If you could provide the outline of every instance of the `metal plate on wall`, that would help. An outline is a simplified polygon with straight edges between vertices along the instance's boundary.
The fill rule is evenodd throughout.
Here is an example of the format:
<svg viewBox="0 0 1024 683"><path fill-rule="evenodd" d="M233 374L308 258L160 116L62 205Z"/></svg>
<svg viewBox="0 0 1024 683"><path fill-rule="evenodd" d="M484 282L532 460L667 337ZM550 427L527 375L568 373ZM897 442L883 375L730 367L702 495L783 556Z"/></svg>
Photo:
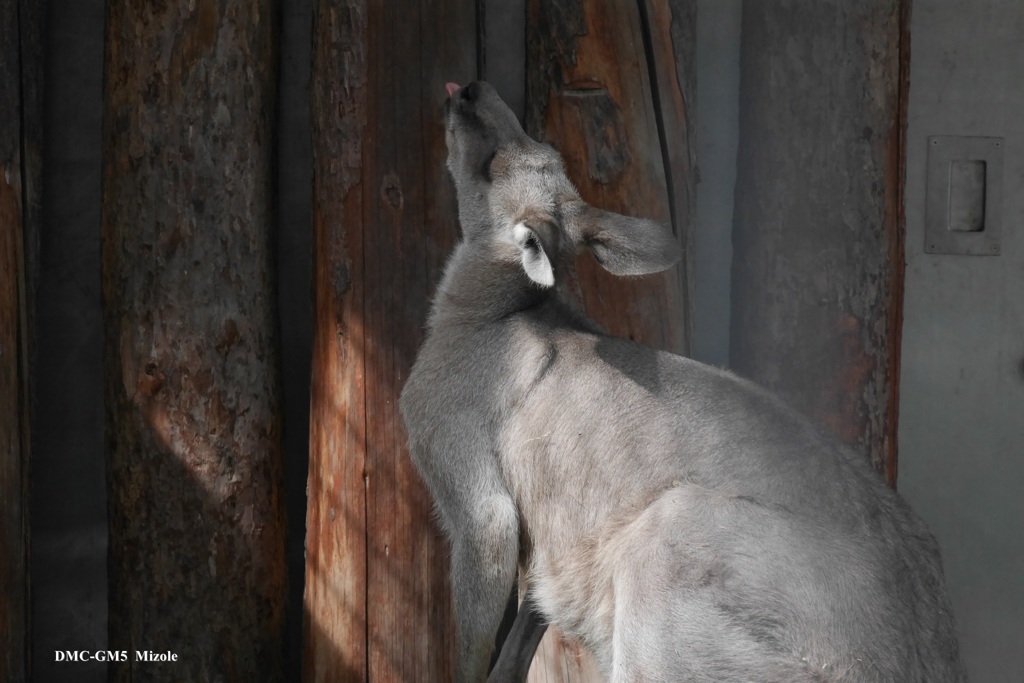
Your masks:
<svg viewBox="0 0 1024 683"><path fill-rule="evenodd" d="M1002 187L1004 139L994 137L931 136L928 140L925 247L925 253L972 255L998 255L1000 251L1000 236L1002 225Z"/></svg>

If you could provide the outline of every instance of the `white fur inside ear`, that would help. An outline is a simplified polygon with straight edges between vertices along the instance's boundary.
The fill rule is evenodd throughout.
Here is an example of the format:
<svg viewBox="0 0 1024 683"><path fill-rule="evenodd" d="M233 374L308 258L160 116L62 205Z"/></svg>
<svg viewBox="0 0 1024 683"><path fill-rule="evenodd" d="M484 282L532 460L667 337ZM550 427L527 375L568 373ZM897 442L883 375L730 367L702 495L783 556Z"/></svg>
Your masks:
<svg viewBox="0 0 1024 683"><path fill-rule="evenodd" d="M549 259L537 234L522 222L515 224L513 231L513 236L521 252L522 263L525 271L532 281L544 287L550 287L554 285L554 278L553 269Z"/></svg>

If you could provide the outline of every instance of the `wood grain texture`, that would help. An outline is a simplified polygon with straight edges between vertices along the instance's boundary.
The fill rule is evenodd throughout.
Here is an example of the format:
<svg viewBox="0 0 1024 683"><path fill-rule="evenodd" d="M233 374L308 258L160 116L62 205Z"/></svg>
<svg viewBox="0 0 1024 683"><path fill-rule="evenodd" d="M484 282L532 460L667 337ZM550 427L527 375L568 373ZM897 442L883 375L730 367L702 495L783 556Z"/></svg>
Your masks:
<svg viewBox="0 0 1024 683"><path fill-rule="evenodd" d="M111 666L112 680L278 681L283 679L284 540L275 297L273 289L271 154L276 75L275 6L268 0L171 0L155 3L114 0L107 5L103 200L102 207L108 434L110 648L129 650L173 651L180 657L176 664L125 663Z"/></svg>
<svg viewBox="0 0 1024 683"><path fill-rule="evenodd" d="M528 6L527 131L536 138L553 144L564 156L569 174L585 200L602 208L670 223L684 246L689 242L693 179L690 170L692 151L686 118L686 103L694 94L679 91L688 80L679 78L678 60L686 62L686 51L671 46L672 6L654 1L644 13L662 21L651 30L643 21L639 5L633 3L530 0ZM680 266L663 274L635 279L618 279L604 272L588 254L577 260L577 278L587 312L613 334L681 353L688 352L689 295L683 289L689 278L686 258ZM647 55L649 48L658 61L653 81ZM663 152L662 129L669 132Z"/></svg>
<svg viewBox="0 0 1024 683"><path fill-rule="evenodd" d="M469 82L477 73L477 22L473 2L446 0L424 3L350 1L320 1L314 19L313 112L314 137L315 311L305 610L304 680L312 681L444 681L452 679L453 637L446 545L432 518L430 498L406 453L406 437L398 411L398 395L421 341L431 295L458 234L454 195L446 170L442 115L446 81Z"/></svg>
<svg viewBox="0 0 1024 683"><path fill-rule="evenodd" d="M697 93L696 70L696 46L697 0L643 0L639 5L648 47L647 56L653 84L652 97L656 112L667 185L669 207L673 229L683 248L683 260L676 270L681 290L682 305L677 322L681 326L682 344L678 351L688 355L691 351L695 279L694 266L695 251L697 162L696 157L696 99Z"/></svg>
<svg viewBox="0 0 1024 683"><path fill-rule="evenodd" d="M0 681L23 681L27 679L28 613L28 543L26 479L28 463L26 365L23 361L25 340L23 294L23 261L20 165L16 154L12 159L0 147L0 559L0 640ZM4 112L0 109L0 131L18 130L18 126L5 128ZM4 64L0 61L0 88L5 80Z"/></svg>
<svg viewBox="0 0 1024 683"><path fill-rule="evenodd" d="M362 136L366 124L367 52L365 2L320 2L315 10L311 100L313 127L314 180L314 308L309 476L306 533L306 559L303 674L306 681L366 681L366 470L362 304L364 287L362 249Z"/></svg>
<svg viewBox="0 0 1024 683"><path fill-rule="evenodd" d="M0 664L0 680L18 683L30 679L30 605L28 478L30 462L30 376L32 337L32 308L34 281L29 269L29 246L38 241L41 102L35 80L40 77L42 61L41 24L42 14L38 7L25 7L12 0L0 2L0 559Z"/></svg>
<svg viewBox="0 0 1024 683"><path fill-rule="evenodd" d="M895 483L895 437L902 274L903 95L901 53L905 8L900 0L874 0L858 3L806 1L785 4L744 2L740 102L740 136L733 249L731 361L736 370L786 397L791 403L863 453Z"/></svg>
<svg viewBox="0 0 1024 683"><path fill-rule="evenodd" d="M669 223L686 251L682 264L666 273L635 279L615 278L601 269L589 254L577 258L576 271L579 291L588 314L614 335L682 354L689 352L692 291L692 229L694 217L694 123L695 102L694 39L696 3L688 1L642 0L638 3L571 0L529 0L528 11L527 74L527 130L533 137L553 144L564 156L568 173L584 199L597 207ZM591 655L552 627L546 634L530 672L529 681L602 681Z"/></svg>
<svg viewBox="0 0 1024 683"><path fill-rule="evenodd" d="M28 577L27 500L25 483L28 455L25 415L25 367L23 363L24 313L22 298L23 261L19 159L6 157L0 149L0 556L3 560L0 564L0 680L22 681L27 679ZM0 88L5 75L0 71ZM5 122L0 111L0 127Z"/></svg>

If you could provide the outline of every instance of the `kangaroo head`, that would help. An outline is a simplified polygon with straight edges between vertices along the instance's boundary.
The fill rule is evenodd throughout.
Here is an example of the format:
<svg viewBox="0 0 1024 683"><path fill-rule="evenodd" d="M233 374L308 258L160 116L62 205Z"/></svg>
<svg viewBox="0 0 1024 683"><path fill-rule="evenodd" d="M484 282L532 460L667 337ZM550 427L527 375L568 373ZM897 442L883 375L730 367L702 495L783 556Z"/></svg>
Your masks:
<svg viewBox="0 0 1024 683"><path fill-rule="evenodd" d="M584 248L590 249L603 267L615 275L640 275L665 270L680 259L680 248L671 231L659 223L644 219L632 218L592 207L583 201L566 176L560 156L551 146L534 141L524 132L517 119L492 86L484 82L474 82L462 87L452 83L447 84L446 121L447 165L456 186L461 224L465 240L485 240L491 244L509 246L500 251L520 260L525 273L537 284L546 287L554 285L561 260Z"/></svg>

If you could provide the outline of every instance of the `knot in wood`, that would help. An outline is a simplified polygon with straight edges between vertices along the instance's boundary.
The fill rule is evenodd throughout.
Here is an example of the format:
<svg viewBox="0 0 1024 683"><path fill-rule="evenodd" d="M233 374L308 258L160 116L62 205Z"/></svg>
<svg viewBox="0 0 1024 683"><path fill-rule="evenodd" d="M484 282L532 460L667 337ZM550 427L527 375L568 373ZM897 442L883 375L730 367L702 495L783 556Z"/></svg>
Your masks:
<svg viewBox="0 0 1024 683"><path fill-rule="evenodd" d="M395 210L399 210L403 207L404 201L404 197L401 188L400 178L396 173L389 173L384 176L381 187L381 198Z"/></svg>
<svg viewBox="0 0 1024 683"><path fill-rule="evenodd" d="M134 395L144 398L149 398L155 396L163 388L166 378L165 374L159 369L159 366L155 360L150 360L143 365L143 373L137 377L136 390Z"/></svg>
<svg viewBox="0 0 1024 683"><path fill-rule="evenodd" d="M582 125L583 138L585 142L588 173L591 179L601 184L610 185L617 181L631 161L630 144L620 108L608 91L597 83L575 83L561 91L567 104L577 109L577 115Z"/></svg>

